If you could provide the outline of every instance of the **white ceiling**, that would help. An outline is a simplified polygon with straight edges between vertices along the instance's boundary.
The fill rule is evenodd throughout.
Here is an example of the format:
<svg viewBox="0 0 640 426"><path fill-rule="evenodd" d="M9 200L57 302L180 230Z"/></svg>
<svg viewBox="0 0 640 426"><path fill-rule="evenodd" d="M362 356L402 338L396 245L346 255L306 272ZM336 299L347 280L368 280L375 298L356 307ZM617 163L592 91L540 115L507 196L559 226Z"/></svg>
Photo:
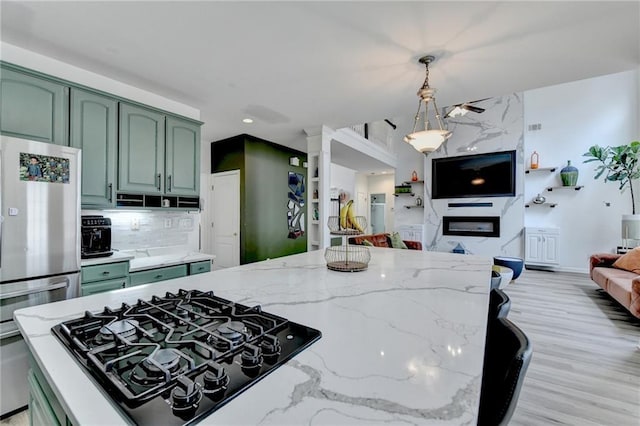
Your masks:
<svg viewBox="0 0 640 426"><path fill-rule="evenodd" d="M204 139L214 141L243 132L306 151L303 129L326 124L334 128L414 114L417 106L416 92L424 78L424 69L416 60L427 53L438 56L431 68L430 84L438 89L439 107L637 68L640 63L640 1L537 2L427 1L401 2L210 2L135 2L19 2L1 1L1 39L7 42L141 88L200 109ZM251 126L241 123L245 116L255 119Z"/></svg>

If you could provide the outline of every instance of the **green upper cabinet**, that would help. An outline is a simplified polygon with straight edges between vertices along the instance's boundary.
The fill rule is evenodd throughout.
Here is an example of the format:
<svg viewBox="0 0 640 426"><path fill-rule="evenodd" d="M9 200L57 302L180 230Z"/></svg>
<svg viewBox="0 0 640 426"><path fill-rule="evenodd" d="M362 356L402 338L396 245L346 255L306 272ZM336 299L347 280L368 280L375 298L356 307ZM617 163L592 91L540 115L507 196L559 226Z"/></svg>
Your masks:
<svg viewBox="0 0 640 426"><path fill-rule="evenodd" d="M63 145L68 145L68 122L69 88L63 85L24 73L17 72L3 67L0 71L0 132L7 135L26 139Z"/></svg>
<svg viewBox="0 0 640 426"><path fill-rule="evenodd" d="M70 140L70 146L82 149L82 177L81 200L83 207L92 208L109 208L115 206L115 193L117 150L117 101L111 98L79 89L71 88Z"/></svg>
<svg viewBox="0 0 640 426"><path fill-rule="evenodd" d="M158 193L164 193L165 169L165 115L148 109L127 104L120 103L120 134L118 180L118 190L138 192L151 194Z"/></svg>
<svg viewBox="0 0 640 426"><path fill-rule="evenodd" d="M168 116L166 119L166 172L165 193L175 195L190 195L197 196L199 192L200 145L200 126L191 122L177 118Z"/></svg>

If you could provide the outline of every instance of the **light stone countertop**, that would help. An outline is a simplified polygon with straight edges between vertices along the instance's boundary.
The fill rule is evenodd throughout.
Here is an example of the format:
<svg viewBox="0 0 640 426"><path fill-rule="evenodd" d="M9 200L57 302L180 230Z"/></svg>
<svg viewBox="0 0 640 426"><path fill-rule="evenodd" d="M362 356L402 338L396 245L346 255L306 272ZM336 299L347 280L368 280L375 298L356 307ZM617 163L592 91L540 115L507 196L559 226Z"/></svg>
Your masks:
<svg viewBox="0 0 640 426"><path fill-rule="evenodd" d="M114 251L112 256L88 259L82 259L81 267L120 262L129 260L129 272L135 272L163 267L178 265L188 263L211 260L215 260L215 255L206 254L197 252L189 251L174 250L168 249L156 249L121 251Z"/></svg>
<svg viewBox="0 0 640 426"><path fill-rule="evenodd" d="M28 346L67 413L74 424L111 425L126 422L119 410L51 333L50 328L65 320L82 316L85 310L101 311L104 306L119 307L122 302L134 303L137 299L180 289L213 290L218 296L247 305L261 304L265 311L320 330L322 338L205 419L202 424L247 425L319 424L330 425L353 424L421 424L456 425L476 423L483 363L492 259L478 256L370 247L372 257L368 269L362 272L344 273L327 270L322 250L171 280L22 309L15 312L15 318Z"/></svg>
<svg viewBox="0 0 640 426"><path fill-rule="evenodd" d="M207 254L195 252L191 252L187 253L181 253L158 255L146 257L136 257L130 260L130 265L129 272L131 273L155 268L171 266L189 263L216 259L215 256Z"/></svg>
<svg viewBox="0 0 640 426"><path fill-rule="evenodd" d="M133 259L135 257L131 254L114 251L112 255L107 257L101 257L86 259L81 259L81 266L83 267L104 264L121 262Z"/></svg>

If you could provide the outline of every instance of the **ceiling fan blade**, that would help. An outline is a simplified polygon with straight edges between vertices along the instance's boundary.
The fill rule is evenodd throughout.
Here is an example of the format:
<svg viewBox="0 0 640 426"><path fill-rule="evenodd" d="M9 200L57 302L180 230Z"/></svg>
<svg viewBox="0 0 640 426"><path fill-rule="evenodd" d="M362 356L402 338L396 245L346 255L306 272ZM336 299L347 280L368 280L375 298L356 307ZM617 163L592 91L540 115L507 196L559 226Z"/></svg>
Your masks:
<svg viewBox="0 0 640 426"><path fill-rule="evenodd" d="M485 111L485 108L478 107L471 105L467 104L463 104L462 107L463 108L475 113L481 113Z"/></svg>
<svg viewBox="0 0 640 426"><path fill-rule="evenodd" d="M464 103L467 104L473 104L479 102L481 102L492 98L484 98L482 99L466 102Z"/></svg>

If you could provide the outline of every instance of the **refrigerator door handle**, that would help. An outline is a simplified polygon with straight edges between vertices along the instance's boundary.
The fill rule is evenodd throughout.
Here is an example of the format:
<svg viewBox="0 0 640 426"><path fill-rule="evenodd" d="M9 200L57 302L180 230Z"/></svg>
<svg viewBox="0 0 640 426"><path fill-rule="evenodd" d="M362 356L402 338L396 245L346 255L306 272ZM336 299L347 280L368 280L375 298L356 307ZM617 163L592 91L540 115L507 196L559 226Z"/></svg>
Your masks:
<svg viewBox="0 0 640 426"><path fill-rule="evenodd" d="M34 289L27 289L1 294L0 295L0 300L5 300L11 298L40 293L44 292L51 291L63 288L68 287L69 281L66 277L63 281L54 283L45 287L38 288Z"/></svg>
<svg viewBox="0 0 640 426"><path fill-rule="evenodd" d="M7 339L12 337L17 336L21 334L18 328L15 329L10 331L0 333L0 340Z"/></svg>

